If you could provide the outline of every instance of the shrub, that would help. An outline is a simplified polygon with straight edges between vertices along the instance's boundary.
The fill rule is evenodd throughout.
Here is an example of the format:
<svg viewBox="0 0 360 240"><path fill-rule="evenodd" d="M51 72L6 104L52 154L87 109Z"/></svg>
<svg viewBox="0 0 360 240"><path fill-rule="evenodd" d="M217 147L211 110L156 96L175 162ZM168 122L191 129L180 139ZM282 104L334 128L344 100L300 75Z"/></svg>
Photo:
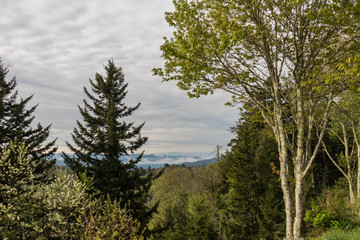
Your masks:
<svg viewBox="0 0 360 240"><path fill-rule="evenodd" d="M34 173L34 167L26 156L26 148L23 144L19 144L15 141L8 146L3 147L0 157L0 239L38 239L119 239L142 240L142 232L140 232L140 223L132 218L129 210L120 208L120 204L116 201L93 200L91 194L89 193L92 189L92 181L86 178L86 175L80 175L80 178L72 174L67 174L62 172L51 182L47 184L33 185Z"/></svg>
<svg viewBox="0 0 360 240"><path fill-rule="evenodd" d="M112 240L119 239L140 240L144 239L140 230L140 222L132 218L129 210L121 208L119 202L115 201L111 201L109 197L108 197L107 201L97 200L89 201L87 205L78 217L76 222L83 225L81 228L74 229L73 237L75 238L80 237L80 239L107 239Z"/></svg>
<svg viewBox="0 0 360 240"><path fill-rule="evenodd" d="M339 180L335 186L330 189L326 189L316 198L312 200L311 208L306 211L304 220L309 223L315 231L319 232L330 229L348 230L353 228L358 223L358 219L356 207L351 204L348 198L347 192L343 190L346 189L343 185L343 181Z"/></svg>

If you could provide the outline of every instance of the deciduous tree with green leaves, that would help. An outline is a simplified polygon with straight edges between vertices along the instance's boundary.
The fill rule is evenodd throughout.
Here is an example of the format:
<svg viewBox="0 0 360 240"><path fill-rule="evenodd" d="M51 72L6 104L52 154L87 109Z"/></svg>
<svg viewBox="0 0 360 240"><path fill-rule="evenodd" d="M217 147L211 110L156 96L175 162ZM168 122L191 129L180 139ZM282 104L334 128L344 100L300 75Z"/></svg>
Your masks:
<svg viewBox="0 0 360 240"><path fill-rule="evenodd" d="M263 118L271 128L278 144L281 183L286 213L286 239L302 238L302 224L304 215L305 185L307 176L316 157L328 124L329 112L334 98L346 88L347 80L330 74L338 62L357 53L359 49L360 3L354 0L300 0L296 1L274 0L240 0L174 0L175 11L166 13L166 21L175 29L171 38L166 38L161 48L166 66L153 70L155 75L160 76L165 81L177 81L178 87L189 92L189 96L196 97L212 93L218 88L232 93L234 103L249 101L259 109ZM295 180L295 191L291 192L290 171L294 172ZM289 162L294 162L292 171ZM317 128L320 135L314 134ZM310 143L316 139L315 146Z"/></svg>

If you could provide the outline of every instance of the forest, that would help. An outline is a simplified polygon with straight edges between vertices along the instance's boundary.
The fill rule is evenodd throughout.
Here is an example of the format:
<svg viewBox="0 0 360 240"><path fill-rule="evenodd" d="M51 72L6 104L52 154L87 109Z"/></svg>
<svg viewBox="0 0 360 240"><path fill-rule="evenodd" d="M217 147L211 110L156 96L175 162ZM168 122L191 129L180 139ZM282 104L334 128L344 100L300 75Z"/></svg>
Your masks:
<svg viewBox="0 0 360 240"><path fill-rule="evenodd" d="M205 167L167 166L156 169L143 169L137 166L141 161L148 138L140 133L146 122L138 124L127 120L141 105L128 106L124 103L128 92L128 84L121 68L111 58L104 67L105 74L96 73L83 90L84 100L78 107L81 118L76 123L71 135L72 141L65 143L72 154L61 152L67 167L56 166L53 155L57 152L56 139L48 139L51 127L34 122L37 105L28 107L33 96L18 98L17 78L8 76L9 68L0 60L0 239L190 239L194 240L229 239L360 239L360 3L355 0L333 1L317 0L283 1L279 0L239 1L200 0L196 1L173 0L175 11L165 13L166 19L173 32L160 47L165 65L161 68L153 68L153 74L165 81L173 81L192 98L210 95L217 91L226 91L232 95L232 100L225 104L239 112L239 118L231 129L233 136L226 149L215 164L209 164ZM135 159L121 162L121 156L140 153Z"/></svg>

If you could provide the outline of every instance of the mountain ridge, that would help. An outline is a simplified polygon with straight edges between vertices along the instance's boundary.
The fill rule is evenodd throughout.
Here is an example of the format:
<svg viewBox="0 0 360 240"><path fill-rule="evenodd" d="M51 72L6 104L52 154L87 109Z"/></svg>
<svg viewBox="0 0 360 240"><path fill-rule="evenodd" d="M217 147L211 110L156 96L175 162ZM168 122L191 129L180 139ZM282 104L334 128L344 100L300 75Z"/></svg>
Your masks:
<svg viewBox="0 0 360 240"><path fill-rule="evenodd" d="M205 167L207 164L216 162L216 158L214 157L215 153L201 152L193 152L189 153L189 152L185 153L179 152L170 152L166 153L144 154L138 166L144 168L149 168L147 167L156 168L164 167L165 164L172 165L182 165L191 167L192 166L201 167ZM61 166L65 165L60 153L56 153L54 156L56 160L57 165ZM126 162L139 156L139 154L130 154L122 157L120 159Z"/></svg>

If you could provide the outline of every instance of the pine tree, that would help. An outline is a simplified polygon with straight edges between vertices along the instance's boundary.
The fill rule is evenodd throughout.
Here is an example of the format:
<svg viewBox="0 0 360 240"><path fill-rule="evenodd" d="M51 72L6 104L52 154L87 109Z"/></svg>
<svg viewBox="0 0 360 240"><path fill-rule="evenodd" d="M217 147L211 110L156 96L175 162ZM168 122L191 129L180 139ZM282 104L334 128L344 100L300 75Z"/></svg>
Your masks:
<svg viewBox="0 0 360 240"><path fill-rule="evenodd" d="M151 185L151 180L155 177L153 173L143 176L141 171L136 164L141 160L143 153L136 158L126 162L121 160L122 157L133 153L146 143L148 137L142 137L140 132L145 123L135 126L133 122L127 123L122 119L133 114L133 112L139 108L140 103L133 107L129 107L125 105L124 100L127 94L126 88L128 84L124 82L124 75L121 67L116 67L113 60L109 60L107 66L105 66L106 73L105 77L96 72L95 81L90 79L92 93L84 86L84 91L87 97L91 100L92 104L84 99L84 107L78 107L84 122L77 121L77 126L72 133L72 137L74 144L67 142L67 145L74 154L73 155L62 153L66 164L77 173L87 171L88 175L94 178L94 187L99 190L104 195L108 195L114 200L121 199L121 206L127 205L130 201L130 207L133 212L133 216L141 222L143 226L147 223L151 215L155 211L156 205L152 208L147 207L146 204L149 189Z"/></svg>
<svg viewBox="0 0 360 240"><path fill-rule="evenodd" d="M226 186L221 196L221 201L224 225L226 233L230 239L276 239L283 231L283 205L280 186L274 163L272 162L276 162L277 154L276 142L269 136L269 132L261 122L255 122L257 118L256 111L250 108L243 115L237 126L231 129L237 135L229 144L230 149L222 156L222 160L219 163L225 174Z"/></svg>
<svg viewBox="0 0 360 240"><path fill-rule="evenodd" d="M35 167L35 171L34 172L36 181L46 179L49 175L50 171L55 164L55 160L51 160L54 152L58 149L54 146L56 139L47 143L45 141L49 136L51 124L44 128L39 122L35 128L31 126L33 122L34 118L33 114L37 107L37 105L27 109L26 106L32 98L33 94L27 98L18 100L18 92L16 88L17 84L15 76L11 80L6 80L6 77L9 71L8 68L4 67L0 58L0 147L6 146L16 138L17 142L24 143L28 150L27 157L31 157L32 163Z"/></svg>

